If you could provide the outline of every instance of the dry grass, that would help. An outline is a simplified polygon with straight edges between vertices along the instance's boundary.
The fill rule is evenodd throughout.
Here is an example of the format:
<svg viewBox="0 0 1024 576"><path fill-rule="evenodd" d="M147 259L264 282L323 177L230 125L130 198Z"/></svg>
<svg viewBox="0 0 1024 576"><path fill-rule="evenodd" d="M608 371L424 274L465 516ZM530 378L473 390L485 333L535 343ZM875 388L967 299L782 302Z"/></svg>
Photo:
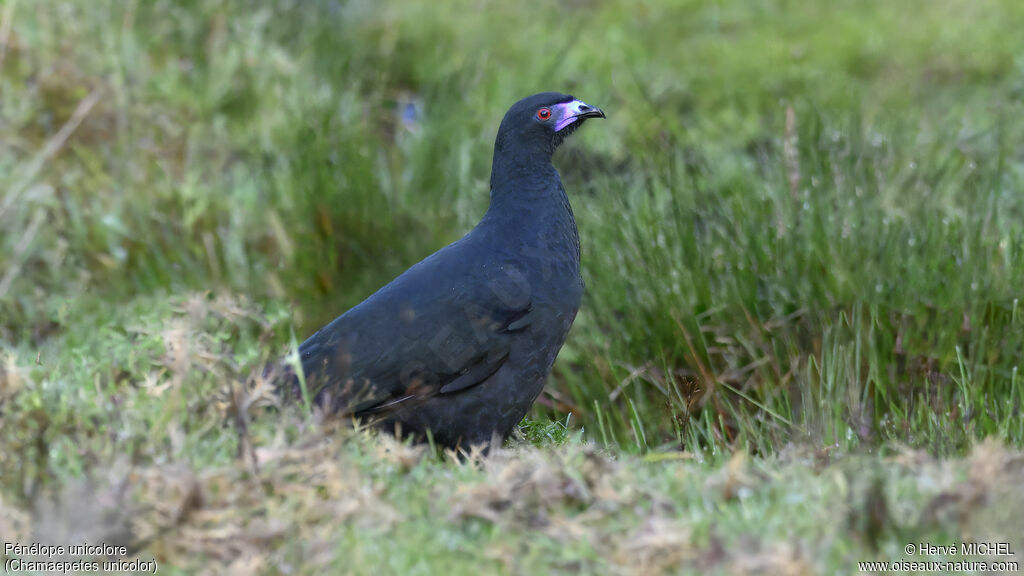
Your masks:
<svg viewBox="0 0 1024 576"><path fill-rule="evenodd" d="M938 461L919 451L904 450L885 460L867 456L849 456L815 469L793 461L770 464L736 456L717 467L678 460L648 463L631 456L611 457L591 446L572 443L544 450L523 444L472 460L455 461L386 436L336 427L311 429L294 442L279 437L256 449L260 472L254 474L244 462L198 469L181 462L144 466L117 465L104 477L65 486L60 495L29 511L0 505L0 522L7 540L59 542L97 541L125 544L142 559L156 558L160 565L187 573L317 573L342 567L345 573L367 573L371 565L385 573L400 573L399 564L357 552L372 542L416 565L417 550L404 550L403 538L442 546L446 537L467 539L461 546L424 553L421 569L440 561L479 562L499 573L566 572L633 575L683 572L792 575L853 571L854 561L888 558L906 542L1010 542L1016 551L1024 544L1012 531L1024 509L1019 487L1024 480L1024 454L991 442L980 444L966 459ZM868 508L875 473L885 478L876 494L894 510L879 517L874 541L864 537L865 524L850 520Z"/></svg>

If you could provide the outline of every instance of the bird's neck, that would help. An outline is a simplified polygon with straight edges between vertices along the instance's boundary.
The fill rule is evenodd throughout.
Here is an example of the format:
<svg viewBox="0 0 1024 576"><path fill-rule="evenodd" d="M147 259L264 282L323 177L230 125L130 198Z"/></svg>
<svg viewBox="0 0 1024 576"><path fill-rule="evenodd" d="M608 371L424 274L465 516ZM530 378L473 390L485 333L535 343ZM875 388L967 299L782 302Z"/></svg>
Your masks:
<svg viewBox="0 0 1024 576"><path fill-rule="evenodd" d="M552 180L552 174L557 180L557 173L551 163L554 150L548 146L526 145L512 139L505 134L500 134L495 142L491 178L492 202L495 192L502 192L504 188L538 187Z"/></svg>
<svg viewBox="0 0 1024 576"><path fill-rule="evenodd" d="M489 216L503 215L514 220L529 219L567 218L572 221L572 211L558 173L549 161L530 163L505 163L500 170L497 166L492 172L490 197Z"/></svg>
<svg viewBox="0 0 1024 576"><path fill-rule="evenodd" d="M564 197L564 192L557 172L551 162L553 150L537 147L512 145L499 137L495 146L491 177L491 209L500 208L515 210L516 206L526 206L554 202L561 205L559 194Z"/></svg>
<svg viewBox="0 0 1024 576"><path fill-rule="evenodd" d="M507 156L492 169L491 203L480 224L485 225L511 241L514 237L526 247L535 246L548 260L568 263L578 272L580 252L578 232L571 207L558 173L552 165L549 154L546 158L516 158Z"/></svg>
<svg viewBox="0 0 1024 576"><path fill-rule="evenodd" d="M514 142L499 133L495 147L492 166L490 207L480 224L509 239L516 238L526 247L534 246L552 261L565 261L578 271L579 263L579 238L572 210L558 173L551 163L554 146L523 146L521 142Z"/></svg>

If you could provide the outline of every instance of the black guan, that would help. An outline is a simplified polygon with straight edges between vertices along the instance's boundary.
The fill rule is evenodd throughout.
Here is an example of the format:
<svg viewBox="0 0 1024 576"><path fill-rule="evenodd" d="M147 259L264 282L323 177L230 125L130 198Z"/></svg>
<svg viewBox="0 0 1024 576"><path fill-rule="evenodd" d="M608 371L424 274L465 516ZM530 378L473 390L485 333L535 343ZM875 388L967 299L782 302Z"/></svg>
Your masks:
<svg viewBox="0 0 1024 576"><path fill-rule="evenodd" d="M495 143L490 184L490 206L479 224L461 239L430 255L308 338L298 349L307 392L326 410L371 420L386 428L422 437L429 432L438 444L450 447L485 443L508 434L521 421L541 391L578 310L584 286L580 273L580 246L576 224L565 189L551 161L555 149L588 118L605 118L604 112L566 94L542 92L519 101L508 110L500 125ZM290 389L294 395L300 390L298 375L292 372Z"/></svg>

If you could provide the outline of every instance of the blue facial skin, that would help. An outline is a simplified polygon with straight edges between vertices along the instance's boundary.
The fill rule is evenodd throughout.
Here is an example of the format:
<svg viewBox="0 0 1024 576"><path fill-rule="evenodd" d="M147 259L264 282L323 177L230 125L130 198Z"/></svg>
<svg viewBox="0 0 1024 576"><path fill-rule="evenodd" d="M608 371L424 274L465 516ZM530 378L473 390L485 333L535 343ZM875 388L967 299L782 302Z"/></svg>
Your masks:
<svg viewBox="0 0 1024 576"><path fill-rule="evenodd" d="M558 132L576 121L575 109L581 101L575 100L569 102L556 105L555 108L558 112L557 113L558 120L555 126L555 131Z"/></svg>

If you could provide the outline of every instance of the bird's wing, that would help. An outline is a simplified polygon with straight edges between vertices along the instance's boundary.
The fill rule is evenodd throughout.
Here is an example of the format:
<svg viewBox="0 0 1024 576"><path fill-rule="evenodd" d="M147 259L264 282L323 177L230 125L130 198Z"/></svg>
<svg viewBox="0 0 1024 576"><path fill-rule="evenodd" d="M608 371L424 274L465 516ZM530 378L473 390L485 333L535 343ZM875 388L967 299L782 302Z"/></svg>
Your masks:
<svg viewBox="0 0 1024 576"><path fill-rule="evenodd" d="M345 413L362 413L388 409L413 399L458 392L485 381L506 362L513 333L526 329L531 323L531 297L525 278L514 266L481 266L450 252L441 251L416 266L309 338L299 349L307 382L319 401L329 403L333 410Z"/></svg>

